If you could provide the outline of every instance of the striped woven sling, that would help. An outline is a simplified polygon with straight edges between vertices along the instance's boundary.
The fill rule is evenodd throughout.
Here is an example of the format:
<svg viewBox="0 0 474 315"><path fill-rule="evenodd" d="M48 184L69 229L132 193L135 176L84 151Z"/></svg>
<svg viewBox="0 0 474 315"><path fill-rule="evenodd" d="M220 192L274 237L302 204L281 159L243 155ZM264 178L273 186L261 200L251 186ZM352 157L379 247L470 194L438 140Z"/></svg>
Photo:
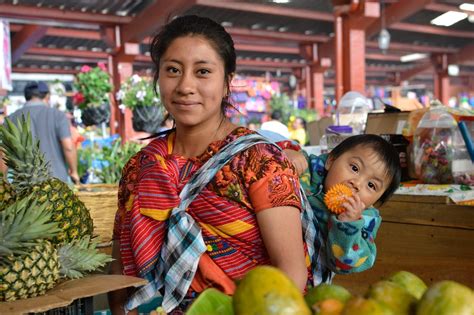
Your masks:
<svg viewBox="0 0 474 315"><path fill-rule="evenodd" d="M205 163L190 179L180 193L180 204L173 209L168 220L168 232L160 254L160 260L157 264L157 268L152 271L151 280L148 284L140 288L130 297L125 306L126 311L131 310L159 295L159 290L164 287L164 293L162 306L167 313L177 307L186 295L197 270L200 257L207 249L203 239L201 230L197 222L186 212L187 208L204 187L208 184L218 171L238 153L254 145L263 143L277 145L258 134L249 134L239 138L225 146ZM327 280L323 275L324 267L322 263L324 253L322 239L317 230L317 220L303 191L300 190L303 209L301 216L304 236L312 264L312 269L315 285Z"/></svg>

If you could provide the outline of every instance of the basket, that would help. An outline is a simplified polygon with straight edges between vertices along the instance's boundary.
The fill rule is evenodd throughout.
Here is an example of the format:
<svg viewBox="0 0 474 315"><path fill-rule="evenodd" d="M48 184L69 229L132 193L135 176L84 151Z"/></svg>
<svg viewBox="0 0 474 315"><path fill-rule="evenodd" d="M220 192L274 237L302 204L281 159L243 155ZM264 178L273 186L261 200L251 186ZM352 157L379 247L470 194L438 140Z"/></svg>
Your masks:
<svg viewBox="0 0 474 315"><path fill-rule="evenodd" d="M94 235L98 236L99 243L103 246L106 246L110 245L112 239L113 229L118 200L117 198L118 190L118 186L113 184L87 184L75 186L77 190L76 194L89 210L94 223Z"/></svg>

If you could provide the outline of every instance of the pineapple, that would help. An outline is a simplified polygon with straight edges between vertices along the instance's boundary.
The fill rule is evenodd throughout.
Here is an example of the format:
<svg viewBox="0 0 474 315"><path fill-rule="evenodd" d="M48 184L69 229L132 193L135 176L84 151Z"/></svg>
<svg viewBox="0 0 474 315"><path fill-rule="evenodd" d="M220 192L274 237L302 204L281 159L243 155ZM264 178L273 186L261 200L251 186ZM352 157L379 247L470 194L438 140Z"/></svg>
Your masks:
<svg viewBox="0 0 474 315"><path fill-rule="evenodd" d="M9 205L14 202L15 198L15 192L12 186L4 179L2 174L0 172L0 212L4 209Z"/></svg>
<svg viewBox="0 0 474 315"><path fill-rule="evenodd" d="M53 243L69 242L76 238L80 238L87 235L92 235L93 229L93 223L88 210L85 206L67 185L67 184L50 175L49 163L45 159L44 155L40 149L39 145L39 141L35 141L32 136L29 115L26 119L24 116L17 122L17 127L10 119L5 119L4 125L0 127L0 138L1 142L0 146L3 151L6 164L11 171L12 175L12 182L18 201L33 192L38 196L40 202L50 201L48 209L53 210L53 221L58 222L61 231L52 239Z"/></svg>
<svg viewBox="0 0 474 315"><path fill-rule="evenodd" d="M38 203L35 199L35 193L13 204L0 213L0 297L0 301L12 301L41 295L55 286L60 277L71 278L79 278L84 276L84 272L95 270L111 260L109 255L98 253L96 249L96 243L91 241L89 236L58 246L47 240L62 231L57 227L57 222L51 222L52 213L48 210L50 202Z"/></svg>

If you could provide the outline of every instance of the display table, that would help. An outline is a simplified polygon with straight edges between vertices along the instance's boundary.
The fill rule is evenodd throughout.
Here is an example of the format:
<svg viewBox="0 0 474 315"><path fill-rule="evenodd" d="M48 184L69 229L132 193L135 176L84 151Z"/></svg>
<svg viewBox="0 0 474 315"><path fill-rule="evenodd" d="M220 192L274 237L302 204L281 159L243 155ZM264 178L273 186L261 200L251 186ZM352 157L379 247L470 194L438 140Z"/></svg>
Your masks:
<svg viewBox="0 0 474 315"><path fill-rule="evenodd" d="M455 205L447 196L396 195L379 210L383 220L376 239L378 253L375 265L372 269L361 273L348 275L336 275L334 282L343 285L354 293L364 294L368 285L399 270L406 270L415 273L429 284L442 280L454 280L474 288L474 206Z"/></svg>

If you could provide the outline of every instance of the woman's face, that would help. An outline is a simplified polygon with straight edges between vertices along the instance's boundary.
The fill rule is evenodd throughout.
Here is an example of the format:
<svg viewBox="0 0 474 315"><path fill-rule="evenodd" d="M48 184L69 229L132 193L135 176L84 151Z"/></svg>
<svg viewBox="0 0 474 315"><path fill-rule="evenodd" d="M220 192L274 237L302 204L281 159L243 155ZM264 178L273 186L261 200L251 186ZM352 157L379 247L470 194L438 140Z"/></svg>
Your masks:
<svg viewBox="0 0 474 315"><path fill-rule="evenodd" d="M161 98L166 109L175 120L177 127L193 127L213 124L217 127L221 120L221 102L227 90L224 67L224 62L207 39L201 36L186 36L175 39L167 49L162 57L159 67L159 86Z"/></svg>

